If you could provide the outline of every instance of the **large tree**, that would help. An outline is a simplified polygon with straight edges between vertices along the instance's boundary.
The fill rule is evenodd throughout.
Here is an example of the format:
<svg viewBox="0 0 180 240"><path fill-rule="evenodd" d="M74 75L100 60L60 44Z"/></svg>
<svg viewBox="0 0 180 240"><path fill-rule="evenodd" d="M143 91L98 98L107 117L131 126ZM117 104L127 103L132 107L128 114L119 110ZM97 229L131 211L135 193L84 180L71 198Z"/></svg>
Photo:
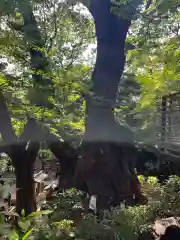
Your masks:
<svg viewBox="0 0 180 240"><path fill-rule="evenodd" d="M122 173L119 167L118 168L120 152L114 149L114 144L119 144L119 142L133 143L133 134L129 133L129 129L124 129L117 125L114 116L114 112L119 84L125 65L125 45L126 39L131 23L132 18L135 14L139 3L134 4L130 3L120 3L108 0L102 1L91 0L89 3L88 8L93 18L95 24L97 45L97 51L96 62L92 76L92 87L86 97L86 127L83 142L87 147L85 150L85 155L86 161L92 162L92 172L87 180L92 194L98 195L97 208L107 207L110 200L112 198L114 203L119 203L122 194L128 195L129 186L126 186L127 192L124 191L123 184L118 185L116 184L123 181L123 174L128 174L126 168L124 168L124 173ZM124 13L127 11L127 16L119 14L117 12ZM95 159L98 163L93 166L93 162ZM130 182L126 175L126 183Z"/></svg>
<svg viewBox="0 0 180 240"><path fill-rule="evenodd" d="M139 21L151 14L153 16L158 13L163 14L170 9L175 8L177 9L177 1L174 5L169 3L165 8L165 1L158 1L155 3L151 1L128 1L92 0L87 2L83 1L86 5L92 16L95 24L97 45L97 51L96 62L92 76L92 87L86 97L86 127L83 141L87 146L85 156L86 160L92 162L92 166L94 161L102 161L97 171L98 165L96 165L96 171L92 168L94 172L92 176L87 180L93 193L98 195L99 199L105 199L101 202L107 207L107 203L108 199L106 195L108 191L112 196L121 194L121 190L116 187L117 182L122 181L118 176L123 174L118 169L116 164L119 159L118 153L112 150L109 143L133 143L133 134L126 128L117 125L114 116L114 111L116 103L118 88L124 68L126 59L125 54L126 41L127 35L131 25L132 20L140 16ZM107 169L102 170L104 165L108 164L111 159L111 170L116 168L116 171L106 174ZM97 149L101 147L101 151Z"/></svg>
<svg viewBox="0 0 180 240"><path fill-rule="evenodd" d="M4 0L0 8L2 22L1 29L1 43L0 47L2 59L1 66L1 96L0 100L1 108L1 126L0 130L2 139L2 146L1 151L5 151L10 157L15 168L17 192L17 196L16 200L18 214L23 208L27 214L35 210L35 202L33 178L33 166L39 149L39 145L42 140L47 140L50 148L61 162L66 160L69 155L65 146L66 155L60 139L71 140L69 135L76 131L77 136L80 132L76 125L83 114L83 108L80 98L85 86L89 75L90 67L83 64L83 60L80 55L87 48L88 40L91 41L92 32L89 33L90 23L79 18L79 14L71 11L61 3L47 1L46 4L27 1L8 1L6 5ZM4 62L13 63L12 75L10 74ZM49 126L47 131L42 132L41 123ZM74 107L74 101L79 98L80 106ZM53 137L49 132L57 133L58 137ZM82 123L78 124L82 129ZM68 27L69 33L66 32ZM80 79L83 83L81 86ZM37 124L39 120L41 124Z"/></svg>

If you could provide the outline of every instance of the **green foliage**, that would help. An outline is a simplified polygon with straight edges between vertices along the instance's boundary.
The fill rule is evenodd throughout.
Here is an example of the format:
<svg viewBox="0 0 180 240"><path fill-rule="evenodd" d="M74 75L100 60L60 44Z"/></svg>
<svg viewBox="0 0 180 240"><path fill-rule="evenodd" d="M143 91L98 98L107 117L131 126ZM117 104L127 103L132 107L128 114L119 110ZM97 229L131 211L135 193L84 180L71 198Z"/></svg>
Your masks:
<svg viewBox="0 0 180 240"><path fill-rule="evenodd" d="M37 230L38 232L37 225L38 227L38 222L41 221L42 217L44 218L44 224L46 223L45 216L46 216L53 212L49 210L44 210L46 211L38 211L29 215L30 216L24 217L19 217L18 214L10 213L5 213L5 215L8 214L8 216L16 216L16 217L18 221L18 230L11 228L13 227L9 224L5 223L5 219L3 213L0 216L1 216L0 229L1 229L0 234L7 238L5 239L12 240L16 239L19 240L25 240L29 239L29 237L36 233Z"/></svg>
<svg viewBox="0 0 180 240"><path fill-rule="evenodd" d="M120 87L120 92L118 98L120 101L120 107L117 111L117 117L126 122L132 127L135 132L136 141L141 141L153 143L157 140L157 135L160 131L160 124L161 119L160 114L160 106L162 96L179 90L179 38L179 11L175 2L176 1L169 1L167 5L165 1L154 1L144 13L143 6L141 9L141 15L138 14L138 19L132 21L131 27L126 41L126 45L129 46L127 51L126 66ZM161 12L157 6L162 5L166 8L166 13L163 9Z"/></svg>
<svg viewBox="0 0 180 240"><path fill-rule="evenodd" d="M1 173L7 171L9 166L8 166L10 162L10 158L6 155L1 155L0 158L0 165Z"/></svg>
<svg viewBox="0 0 180 240"><path fill-rule="evenodd" d="M135 72L136 80L141 84L141 97L140 101L142 108L147 108L157 103L157 97L160 99L162 95L166 94L173 91L178 90L179 70L178 72L179 64L179 42L178 33L179 29L178 24L178 20L179 12L173 13L169 10L165 16L163 16L159 13L156 17L156 21L159 21L159 25L158 23L153 21L153 15L151 15L146 19L142 18L132 24L132 33L128 38L130 42L133 42L135 49L128 51L127 59L131 62L131 71ZM164 4L166 2L160 1ZM173 2L170 3L173 5ZM155 1L156 3L159 1Z"/></svg>
<svg viewBox="0 0 180 240"><path fill-rule="evenodd" d="M71 212L73 208L74 207L80 205L81 205L81 200L82 194L81 192L76 190L77 189L73 189L69 190L66 190L65 192L57 194L55 199L52 201L48 203L46 207L53 210L54 212L55 213L51 216L54 221L61 220L68 218L70 218Z"/></svg>
<svg viewBox="0 0 180 240"><path fill-rule="evenodd" d="M171 176L166 183L160 190L161 190L160 193L161 199L160 197L161 202L160 204L162 213L160 214L167 216L169 216L168 215L177 217L180 216L180 178L176 176Z"/></svg>
<svg viewBox="0 0 180 240"><path fill-rule="evenodd" d="M110 211L105 211L103 220L99 222L95 217L91 216L81 222L83 224L77 227L77 236L83 239L129 239L137 239L138 235L143 232L149 230L149 225L153 220L153 213L149 206L140 206L138 207L130 207L126 209L115 208Z"/></svg>
<svg viewBox="0 0 180 240"><path fill-rule="evenodd" d="M108 211L104 211L103 218L101 221L91 214L82 216L82 221L75 226L71 218L71 212L74 206L80 203L81 192L79 192L73 189L60 194L56 195L55 199L48 203L45 207L53 210L39 211L28 216L19 218L18 223L20 230L13 229L11 225L5 224L3 215L0 215L1 224L0 225L1 232L10 239L35 239L39 240L44 239L50 239L54 240L59 239L85 239L89 240L98 239L121 239L136 240L139 234L150 230L155 219L162 217L169 216L169 215L178 217L180 215L179 208L179 178L175 176L171 176L164 186L157 185L157 179L150 177L148 181L152 189L159 188L160 200L158 203L150 203L149 205L124 208L117 207ZM145 184L145 180L143 176L138 177L144 185Z"/></svg>
<svg viewBox="0 0 180 240"><path fill-rule="evenodd" d="M95 43L94 38L95 32L92 20L76 8L72 7L78 1L72 1L73 4L64 2L57 5L55 1L48 1L45 5L43 1L35 1L31 2L27 1L27 5L22 5L18 3L18 7L14 5L14 1L9 0L7 1L1 1L0 10L2 14L2 21L0 37L0 54L9 64L13 64L14 68L10 77L9 69L5 69L0 75L0 86L3 86L3 92L8 101L9 107L13 120L13 124L17 134L19 135L28 114L35 117L49 126L50 130L58 135L63 139L79 142L84 132L85 104L82 95L89 90L90 80L94 58L94 53L89 51L90 45ZM124 14L128 18L136 12L126 43L127 47L127 62L125 71L120 88L119 105L116 110L116 116L119 121L128 123L134 129L137 134L137 139L150 139L154 140L156 129L152 127L157 113L156 103L159 103L161 96L169 92L179 89L179 49L178 27L179 21L178 1L153 1L147 10L144 10L146 1L126 1L112 1L115 7L114 11L120 15ZM33 47L45 55L47 67L45 71L40 71L43 80L39 86L34 87L31 76L32 72L28 45L32 40L32 35L36 36ZM25 12L32 15L35 19L39 32L24 25L25 17L23 14L23 7ZM42 47L38 46L38 39L42 40ZM25 36L22 31L26 32ZM148 137L150 133L152 136Z"/></svg>
<svg viewBox="0 0 180 240"><path fill-rule="evenodd" d="M49 149L40 149L39 152L38 157L43 160L52 160L54 157L52 153Z"/></svg>
<svg viewBox="0 0 180 240"><path fill-rule="evenodd" d="M91 19L82 15L79 11L63 3L57 5L56 1L49 1L45 4L40 1L28 2L24 5L21 1L17 1L17 5L14 5L14 1L9 0L7 1L1 1L0 9L2 23L0 27L1 31L0 36L0 55L8 63L6 68L0 74L0 85L7 100L16 133L19 136L28 115L33 116L49 126L50 130L65 139L75 139L81 137L84 130L84 119L85 106L81 95L88 90L89 80L92 69L91 63L84 62L86 57L83 53L87 51L89 44L94 43L94 27ZM44 55L43 59L31 59L29 45L33 44L33 49ZM39 85L34 86L34 81L31 76L32 73L37 74L43 79ZM39 71L32 70L32 60L34 65L38 61L47 66L40 67ZM27 26L27 16L31 16L31 23ZM8 69L11 64L12 70Z"/></svg>

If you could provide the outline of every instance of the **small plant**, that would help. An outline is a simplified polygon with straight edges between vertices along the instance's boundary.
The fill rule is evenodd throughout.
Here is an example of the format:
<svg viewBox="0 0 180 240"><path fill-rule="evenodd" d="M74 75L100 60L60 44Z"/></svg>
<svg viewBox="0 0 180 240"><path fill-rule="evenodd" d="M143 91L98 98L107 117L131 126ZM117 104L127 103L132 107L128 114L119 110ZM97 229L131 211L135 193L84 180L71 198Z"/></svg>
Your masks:
<svg viewBox="0 0 180 240"><path fill-rule="evenodd" d="M153 186L157 186L158 184L158 179L156 177L150 176L149 178L148 176L147 182Z"/></svg>
<svg viewBox="0 0 180 240"><path fill-rule="evenodd" d="M26 240L37 231L38 221L42 221L45 222L45 218L44 220L45 215L49 215L52 211L48 210L44 211L38 211L31 214L26 217L22 215L22 217L21 217L16 213L5 213L8 214L10 216L16 216L17 220L18 228L14 228L12 225L5 222L5 217L3 214L3 212L0 216L0 233L3 237L4 235L4 239L13 240Z"/></svg>
<svg viewBox="0 0 180 240"><path fill-rule="evenodd" d="M161 214L165 216L180 216L180 178L176 176L172 176L167 180L165 185L159 188L160 190L160 200L161 210Z"/></svg>
<svg viewBox="0 0 180 240"><path fill-rule="evenodd" d="M52 219L53 221L57 221L70 218L72 208L76 205L81 204L81 202L82 192L79 191L75 189L70 189L56 195L56 198L52 201L47 203L47 208L52 210L53 212Z"/></svg>
<svg viewBox="0 0 180 240"><path fill-rule="evenodd" d="M142 175L139 175L138 178L141 184L144 184L146 182L146 178Z"/></svg>
<svg viewBox="0 0 180 240"><path fill-rule="evenodd" d="M81 219L76 226L71 219L74 206L80 204L82 193L74 189L68 190L62 193L57 194L55 199L50 202L46 205L47 210L35 212L26 217L18 217L18 230L12 227L12 225L5 223L5 218L1 213L0 218L0 232L1 234L0 239L15 240L26 240L30 239L35 240L68 240L72 239L79 240L105 240L136 240L140 233L149 231L155 220L160 217L169 215L178 216L180 215L180 178L174 176L170 177L164 186L160 186L157 182L157 179L153 177L148 178L147 182L142 175L139 178L144 187L150 186L152 191L158 191L159 195L159 202L150 203L149 205L143 206L130 207L123 209L119 207L104 212L102 220L98 220L96 216L90 214L86 216L82 214Z"/></svg>
<svg viewBox="0 0 180 240"><path fill-rule="evenodd" d="M137 239L138 235L143 232L148 230L149 226L154 218L152 210L150 206L139 206L135 207L129 207L123 210L119 209L114 209L113 212L113 218L112 218L118 228L119 235L120 235L122 239Z"/></svg>

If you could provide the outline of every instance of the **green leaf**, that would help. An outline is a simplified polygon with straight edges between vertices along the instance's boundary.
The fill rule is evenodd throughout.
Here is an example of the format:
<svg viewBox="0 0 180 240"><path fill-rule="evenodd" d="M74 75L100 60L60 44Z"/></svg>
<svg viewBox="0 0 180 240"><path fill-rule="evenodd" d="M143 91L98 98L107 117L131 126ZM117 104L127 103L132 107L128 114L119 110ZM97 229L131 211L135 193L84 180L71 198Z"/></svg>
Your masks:
<svg viewBox="0 0 180 240"><path fill-rule="evenodd" d="M26 219L30 219L42 216L43 215L48 215L52 213L54 211L48 210L45 210L41 211L37 211L30 214L26 217Z"/></svg>
<svg viewBox="0 0 180 240"><path fill-rule="evenodd" d="M20 238L16 231L14 231L9 235L8 239L9 237L9 240L20 240Z"/></svg>
<svg viewBox="0 0 180 240"><path fill-rule="evenodd" d="M29 235L33 232L34 228L31 228L22 238L22 240L24 240L28 239Z"/></svg>
<svg viewBox="0 0 180 240"><path fill-rule="evenodd" d="M21 215L24 219L25 215L25 210L23 208L21 211Z"/></svg>
<svg viewBox="0 0 180 240"><path fill-rule="evenodd" d="M9 36L10 35L8 35L4 37L0 37L0 46L6 46L11 44L11 40Z"/></svg>
<svg viewBox="0 0 180 240"><path fill-rule="evenodd" d="M20 18L21 17L21 13L20 12L16 12L15 15L16 18Z"/></svg>
<svg viewBox="0 0 180 240"><path fill-rule="evenodd" d="M19 217L18 213L14 212L2 211L3 212L0 212L6 216L12 216Z"/></svg>
<svg viewBox="0 0 180 240"><path fill-rule="evenodd" d="M18 224L22 231L25 232L28 230L31 225L31 222L27 220L23 221L19 221Z"/></svg>

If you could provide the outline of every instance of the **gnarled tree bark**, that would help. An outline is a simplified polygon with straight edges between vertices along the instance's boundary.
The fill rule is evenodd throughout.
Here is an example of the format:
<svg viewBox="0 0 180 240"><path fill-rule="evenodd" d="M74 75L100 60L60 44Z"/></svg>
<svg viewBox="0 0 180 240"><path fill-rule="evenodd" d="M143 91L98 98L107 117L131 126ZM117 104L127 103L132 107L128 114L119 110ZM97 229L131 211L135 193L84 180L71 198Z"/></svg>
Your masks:
<svg viewBox="0 0 180 240"><path fill-rule="evenodd" d="M24 209L26 215L30 214L31 213L36 210L36 199L34 185L34 163L36 159L39 150L40 144L38 140L34 141L34 142L29 139L31 138L29 137L28 136L29 140L27 141L25 146L23 146L25 142L21 142L18 146L18 141L16 146L13 146L13 155L12 162L15 168L16 182L16 211L20 214L22 209ZM30 130L33 131L33 129Z"/></svg>
<svg viewBox="0 0 180 240"><path fill-rule="evenodd" d="M111 200L117 204L120 200L120 195L123 191L123 174L127 175L125 182L129 182L127 189L126 195L130 194L130 175L128 178L128 167L122 171L123 159L119 159L120 155L117 151L116 155L113 149L117 149L119 143L133 144L133 132L129 133L128 129L118 126L114 117L114 108L119 84L125 65L125 43L127 34L131 23L131 19L126 19L111 13L111 9L114 5L111 0L91 0L88 7L90 12L92 15L95 23L97 43L97 53L96 62L92 78L93 85L91 91L92 94L86 97L86 127L83 142L85 146L84 160L84 169L88 160L92 164L88 179L86 178L92 195L98 195L97 204L99 209L106 208ZM134 9L132 9L132 16L134 13ZM132 7L130 3L128 7ZM119 146L119 148L123 148L123 146ZM118 190L117 185L120 185ZM118 161L120 165L118 168Z"/></svg>
<svg viewBox="0 0 180 240"><path fill-rule="evenodd" d="M111 13L111 9L113 5L110 0L91 0L90 3L89 10L93 16L96 30L97 46L97 53L96 62L94 70L92 77L92 84L93 82L92 90L93 96L87 98L86 105L87 117L86 126L86 130L84 138L84 141L113 141L113 137L111 133L114 127L114 118L113 107L116 101L116 97L121 76L123 72L125 63L125 54L124 52L126 36L131 23L131 21L123 18Z"/></svg>
<svg viewBox="0 0 180 240"><path fill-rule="evenodd" d="M3 147L1 147L1 150L7 153L11 159L12 163L15 168L16 182L16 210L20 215L23 208L26 215L37 209L36 208L36 203L34 191L33 167L39 148L39 137L40 129L34 119L29 119L24 129L24 131L18 138L15 134L11 121L11 118L6 101L2 93L0 91L0 132L2 136L3 142ZM29 145L27 146L28 141Z"/></svg>
<svg viewBox="0 0 180 240"><path fill-rule="evenodd" d="M16 210L20 215L23 208L27 216L29 214L36 210L36 199L34 185L34 173L33 169L35 160L39 149L39 143L37 142L35 143L29 143L28 149L27 150L20 147L22 149L18 149L17 145L13 148L15 148L13 155L12 161L15 168L16 182Z"/></svg>
<svg viewBox="0 0 180 240"><path fill-rule="evenodd" d="M76 186L72 183L75 172L75 170L77 162L77 153L75 149L69 144L67 142L63 142L59 140L59 138L51 133L46 129L44 132L44 138L49 148L54 155L57 159L60 165L59 182L59 186L60 190L66 189L69 188L74 187Z"/></svg>

